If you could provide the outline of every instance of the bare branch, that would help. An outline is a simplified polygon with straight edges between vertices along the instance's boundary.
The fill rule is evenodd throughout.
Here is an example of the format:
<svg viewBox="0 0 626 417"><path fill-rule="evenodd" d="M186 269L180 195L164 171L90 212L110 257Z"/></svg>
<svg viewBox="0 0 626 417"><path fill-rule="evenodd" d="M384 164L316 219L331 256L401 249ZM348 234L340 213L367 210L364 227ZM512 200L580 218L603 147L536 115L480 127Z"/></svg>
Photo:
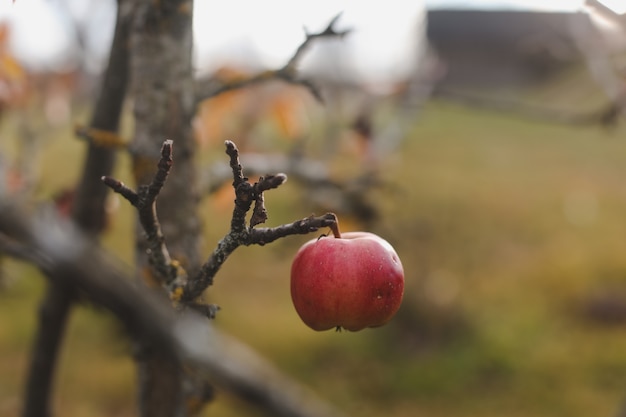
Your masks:
<svg viewBox="0 0 626 417"><path fill-rule="evenodd" d="M243 175L242 167L239 158L239 152L234 142L230 141L225 142L227 156L228 154L230 158L230 167L232 172L233 180L233 187L236 188L247 179Z"/></svg>
<svg viewBox="0 0 626 417"><path fill-rule="evenodd" d="M316 217L311 216L293 223L272 228L260 228L250 229L243 233L238 234L231 231L220 241L208 260L203 266L199 274L188 281L187 285L183 292L181 301L186 302L191 302L201 295L205 289L212 285L215 276L228 257L240 246L248 246L253 244L264 245L272 242L278 239L292 235L305 234L311 233L325 227L330 227L337 222L336 216L330 212L322 216Z"/></svg>
<svg viewBox="0 0 626 417"><path fill-rule="evenodd" d="M268 218L267 209L266 211L264 196L263 192L261 192L256 194L256 196L254 204L253 213L250 219L250 228L254 228L256 225L265 223Z"/></svg>
<svg viewBox="0 0 626 417"><path fill-rule="evenodd" d="M181 300L184 303L196 302L194 301L201 296L205 289L212 285L215 276L225 261L241 244L234 235L231 229L231 232L224 236L219 242L207 261L202 266L198 275L188 280L187 284L183 290Z"/></svg>
<svg viewBox="0 0 626 417"><path fill-rule="evenodd" d="M58 288L69 287L82 294L90 301L107 309L127 327L130 336L149 344L171 360L185 363L205 379L258 407L269 415L291 417L322 417L339 416L338 412L315 397L312 393L281 373L243 344L222 334L203 318L191 312L183 315L176 314L159 296L140 287L115 261L69 224L57 219L26 218L23 210L4 200L0 200L0 232L21 245L30 248L35 263Z"/></svg>
<svg viewBox="0 0 626 417"><path fill-rule="evenodd" d="M333 17L325 29L318 33L311 33L313 34L306 33L305 41L299 46L294 54L280 71L286 73L292 73L296 71L296 68L301 58L315 40L322 38L336 38L334 37L342 38L351 31L350 30L338 31L334 28L342 13L340 13Z"/></svg>
<svg viewBox="0 0 626 417"><path fill-rule="evenodd" d="M23 417L51 416L51 396L57 358L73 302L74 293L73 289L60 284L50 283L41 305L31 355L24 396ZM109 138L118 128L127 87L129 55L127 45L132 11L127 0L118 0L118 6L115 29L107 66L89 127L83 134L92 136L92 128L102 133L111 131L111 135L100 135ZM99 184L100 177L111 173L114 165L115 151L110 147L104 147L94 141L89 142L81 177L72 206L72 218L84 232L94 235L104 230L107 220L105 205L107 190ZM31 250L28 256L33 256Z"/></svg>
<svg viewBox="0 0 626 417"><path fill-rule="evenodd" d="M149 244L151 264L168 289L170 298L203 313L207 317L213 317L218 309L214 306L205 305L197 301L206 288L212 284L215 276L225 261L239 246L255 244L263 245L290 235L311 233L323 227L337 228L337 217L331 213L318 217L311 216L293 223L272 228L254 228L259 224L264 223L267 218L267 214L264 204L264 192L278 187L287 181L287 175L281 174L263 176L252 185L244 175L237 146L231 141L225 141L225 151L228 156L236 196L229 233L222 238L208 260L203 264L198 273L193 279L189 279L179 263L170 258L157 218L155 202L160 189L164 184L172 164L172 141L165 141L161 151L162 157L152 183L147 186L141 186L137 194L118 181L107 177L102 180L116 191L122 193L138 209L141 223L146 232ZM254 208L250 221L250 226L246 226L246 217L254 202Z"/></svg>
<svg viewBox="0 0 626 417"><path fill-rule="evenodd" d="M215 80L207 80L198 82L196 86L197 95L196 100L197 104L202 101L219 95L223 93L271 80L281 80L290 84L301 86L307 89L318 101L322 102L323 98L318 88L309 80L297 78L297 67L302 57L314 41L324 38L341 38L350 32L349 30L339 31L333 28L341 15L341 13L332 19L326 28L318 33L306 34L305 40L299 45L293 55L283 67L273 70L269 70L261 72L251 77L224 84L215 82Z"/></svg>
<svg viewBox="0 0 626 417"><path fill-rule="evenodd" d="M357 216L361 221L368 222L374 221L378 216L378 209L369 201L365 192L373 187L388 186L375 175L369 171L355 178L339 181L332 178L327 166L321 161L296 155L273 154L241 154L240 159L244 161L247 174L254 177L265 175L268 171L275 170L301 184L306 193L306 198L311 202L327 211L339 213L349 213ZM203 174L202 183L203 194L210 194L216 191L233 176L228 164L216 160Z"/></svg>
<svg viewBox="0 0 626 417"><path fill-rule="evenodd" d="M275 175L270 175L266 177L261 176L258 181L253 187L253 192L255 196L255 201L252 215L250 221L250 228L254 228L256 225L264 223L268 218L267 211L264 202L264 191L276 188L278 187L287 181L287 176L283 173Z"/></svg>
<svg viewBox="0 0 626 417"><path fill-rule="evenodd" d="M161 157L157 166L158 169L152 181L148 187L147 195L146 196L148 200L146 204L154 205L157 197L164 185L173 163L172 152L173 140L165 140L162 146L161 153Z"/></svg>
<svg viewBox="0 0 626 417"><path fill-rule="evenodd" d="M316 231L322 227L326 227L338 223L335 215L330 213L320 217L311 217L297 221L288 225L284 225L274 228L255 228L255 226L264 222L267 218L264 202L263 192L278 187L287 180L287 175L281 174L263 176L255 183L251 185L243 174L243 169L239 159L239 152L234 142L226 141L226 152L229 156L236 198L229 233L222 238L213 252L198 274L188 281L186 286L182 289L181 301L185 303L193 302L211 285L216 274L231 253L240 246L247 246L253 244L263 245L283 237L296 234L304 234ZM246 225L246 216L254 202L255 206L248 228Z"/></svg>
<svg viewBox="0 0 626 417"><path fill-rule="evenodd" d="M337 216L333 213L328 213L318 217L312 216L287 224L271 228L259 228L251 230L250 237L246 244L249 245L253 244L264 245L272 242L280 238L292 235L305 234L311 233L317 231L322 228L330 227L331 228L338 223Z"/></svg>
<svg viewBox="0 0 626 417"><path fill-rule="evenodd" d="M101 177L102 182L114 191L122 196L134 206L136 207L139 202L139 195L135 191L128 187L122 182L115 179L111 177L105 176Z"/></svg>
<svg viewBox="0 0 626 417"><path fill-rule="evenodd" d="M299 156L280 154L261 154L250 153L240 155L240 158L245 161L246 171L250 176L262 176L273 170L284 173L293 179L299 180L301 179L305 182L320 183L330 181L330 174L326 165L320 161ZM203 172L202 183L202 194L207 195L217 191L227 181L232 177L232 172L228 164L221 161L216 161L207 169Z"/></svg>
<svg viewBox="0 0 626 417"><path fill-rule="evenodd" d="M259 180L254 184L253 191L258 194L268 190L277 188L283 184L287 181L287 177L284 173L279 173L279 174L263 176L259 178Z"/></svg>
<svg viewBox="0 0 626 417"><path fill-rule="evenodd" d="M161 151L161 157L157 165L157 170L150 184L140 186L137 193L121 182L109 177L103 177L102 181L114 191L122 195L137 209L140 222L146 234L148 243L150 264L159 280L167 285L186 280L186 273L178 262L172 260L168 251L157 215L156 200L167 178L173 163L172 154L173 140L166 140L163 144Z"/></svg>

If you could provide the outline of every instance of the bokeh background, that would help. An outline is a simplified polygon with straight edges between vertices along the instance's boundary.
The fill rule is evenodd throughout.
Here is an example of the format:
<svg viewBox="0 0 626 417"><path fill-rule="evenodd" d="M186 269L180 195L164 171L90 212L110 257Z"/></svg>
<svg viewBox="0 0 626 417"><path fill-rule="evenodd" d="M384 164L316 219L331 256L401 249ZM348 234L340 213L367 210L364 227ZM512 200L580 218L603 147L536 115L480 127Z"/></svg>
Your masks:
<svg viewBox="0 0 626 417"><path fill-rule="evenodd" d="M222 307L214 324L253 347L281 369L351 415L450 417L490 416L621 416L626 396L626 135L618 103L625 75L620 64L626 33L618 24L601 23L601 42L585 31L594 55L570 31L579 14L580 2L426 2L426 35L436 54L427 91L403 121L400 140L375 159L376 184L358 191L376 217L337 205L337 195L317 195L302 182L292 181L265 196L272 226L331 209L338 209L343 231L366 228L393 243L406 270L406 294L400 313L385 327L357 332L313 332L299 321L289 297L290 259L309 236L287 238L265 247L239 248L226 263L206 297ZM0 39L0 138L3 188L16 193L27 192L36 201L60 203L76 184L85 144L73 137L74 124L86 124L112 33L114 1L4 1L0 9L4 18ZM243 91L205 103L198 117L201 171L224 159L223 139L241 140L246 152L287 154L306 135L308 156L317 157L336 181L346 181L370 170L373 139L343 118L329 158L326 116L319 105L287 88ZM60 416L135 416L135 372L129 344L115 319L87 304L74 312L61 356L54 408ZM302 39L302 22L294 17L278 30L270 14L247 13L196 0L197 73L235 74L283 64ZM18 416L37 310L46 281L33 267L2 258L0 284L0 416ZM233 195L227 185L204 197L199 207L204 223L206 254L228 230ZM104 245L130 266L133 259L133 210L112 197L110 225L104 237ZM408 108L389 91L368 109L374 127L387 125ZM219 393L205 415L261 415L225 393ZM131 179L129 158L121 152L116 178ZM321 25L334 15L321 2L316 17ZM228 41L223 46L208 32L212 24ZM125 117L122 135L132 135L131 113ZM232 22L233 33L227 35L219 22ZM364 55L377 62L374 46ZM408 1L393 6L411 8ZM380 38L382 49L391 42ZM363 70L368 61L356 61Z"/></svg>

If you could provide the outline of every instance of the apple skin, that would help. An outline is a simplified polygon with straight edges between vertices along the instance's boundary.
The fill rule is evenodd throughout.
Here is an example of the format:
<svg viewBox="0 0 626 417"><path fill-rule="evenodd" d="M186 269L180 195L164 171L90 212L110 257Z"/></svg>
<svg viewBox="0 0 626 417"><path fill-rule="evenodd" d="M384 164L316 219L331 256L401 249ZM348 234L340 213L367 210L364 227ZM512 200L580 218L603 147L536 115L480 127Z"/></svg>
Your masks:
<svg viewBox="0 0 626 417"><path fill-rule="evenodd" d="M302 321L313 330L320 331L336 328L343 328L350 331L357 331L365 328L382 326L392 318L400 307L404 290L404 273L400 259L391 245L379 236L366 232L346 232L339 238L331 236L312 240L304 244L297 253L293 261L291 271L291 295L294 306Z"/></svg>

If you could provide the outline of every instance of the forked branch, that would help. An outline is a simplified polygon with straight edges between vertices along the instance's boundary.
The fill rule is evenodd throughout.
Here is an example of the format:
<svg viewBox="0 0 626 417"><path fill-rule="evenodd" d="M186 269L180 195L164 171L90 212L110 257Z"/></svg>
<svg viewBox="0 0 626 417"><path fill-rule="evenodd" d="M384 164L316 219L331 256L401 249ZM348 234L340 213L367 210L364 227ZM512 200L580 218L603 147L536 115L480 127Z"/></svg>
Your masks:
<svg viewBox="0 0 626 417"><path fill-rule="evenodd" d="M291 223L271 228L256 228L257 225L264 223L267 219L267 214L264 204L264 191L276 188L286 182L287 176L281 173L273 175L262 176L253 184L244 176L238 149L232 141L225 141L226 152L230 158L230 164L233 176L233 185L236 197L231 222L231 230L219 241L217 246L197 275L189 279L185 288L183 288L181 300L185 302L191 302L200 297L204 290L212 284L215 276L230 254L240 246L247 246L255 244L263 245L290 235L305 234L317 231L321 228L330 227L337 224L337 218L332 212L318 217L311 216ZM249 223L246 225L246 217L254 203L254 208Z"/></svg>
<svg viewBox="0 0 626 417"><path fill-rule="evenodd" d="M102 181L114 191L124 197L137 209L140 223L146 234L149 248L149 254L150 263L157 278L165 285L169 285L175 282L184 282L186 278L186 273L179 263L171 259L157 216L156 203L157 198L167 178L173 163L172 154L173 140L165 140L161 150L161 157L158 163L156 172L150 184L140 186L137 191L132 190L123 183L108 176L102 177Z"/></svg>
<svg viewBox="0 0 626 417"><path fill-rule="evenodd" d="M267 221L267 211L264 204L264 192L278 187L287 181L287 176L281 173L262 176L252 184L244 174L237 147L232 141L226 141L225 145L232 174L235 199L229 232L218 242L217 246L195 276L188 278L185 272L176 260L171 259L157 217L156 200L173 163L172 154L173 141L167 139L163 145L157 171L151 184L139 187L139 191L134 191L121 182L110 177L103 177L103 182L125 198L138 210L141 224L145 231L149 242L151 263L161 281L166 287L172 299L212 317L216 311L216 306L207 306L196 301L212 283L215 276L225 261L239 246L264 245L290 235L307 234L329 226L333 231L337 226L337 217L332 212L318 217L312 216L291 223L269 228L259 228L255 227ZM252 208L252 213L248 223L247 216Z"/></svg>

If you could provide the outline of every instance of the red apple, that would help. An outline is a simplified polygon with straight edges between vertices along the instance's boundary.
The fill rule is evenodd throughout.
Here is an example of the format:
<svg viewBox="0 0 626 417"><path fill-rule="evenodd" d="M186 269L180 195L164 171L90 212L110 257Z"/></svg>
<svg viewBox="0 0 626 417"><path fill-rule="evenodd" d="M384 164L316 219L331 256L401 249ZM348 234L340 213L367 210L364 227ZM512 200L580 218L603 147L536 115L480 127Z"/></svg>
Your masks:
<svg viewBox="0 0 626 417"><path fill-rule="evenodd" d="M296 254L291 269L291 294L295 309L303 322L314 330L321 331L333 328L344 328L351 331L357 331L367 327L376 327L387 323L395 314L399 308L402 300L404 287L404 273L400 259L391 245L379 236L366 232L347 232L338 237L329 236L311 240L303 245Z"/></svg>

